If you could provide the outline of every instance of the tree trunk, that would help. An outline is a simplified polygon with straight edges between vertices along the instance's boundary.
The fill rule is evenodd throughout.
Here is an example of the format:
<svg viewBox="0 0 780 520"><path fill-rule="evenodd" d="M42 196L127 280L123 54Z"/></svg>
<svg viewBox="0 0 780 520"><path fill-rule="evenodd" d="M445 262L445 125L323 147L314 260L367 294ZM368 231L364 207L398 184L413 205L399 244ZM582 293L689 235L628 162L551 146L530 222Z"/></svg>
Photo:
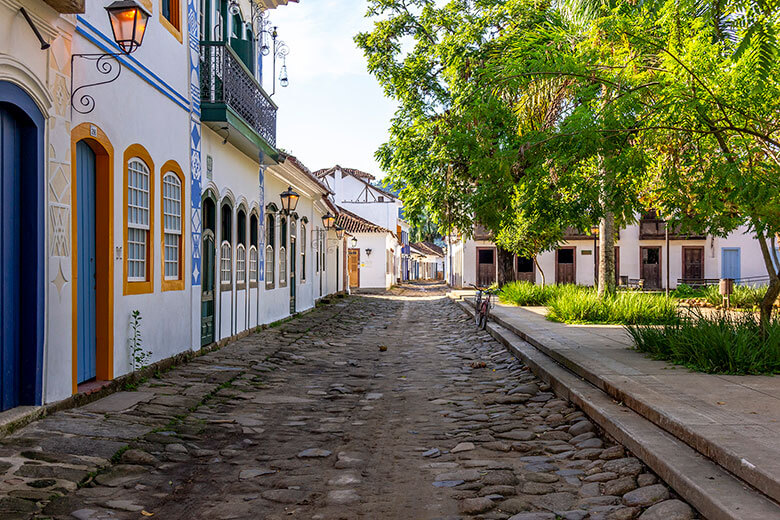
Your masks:
<svg viewBox="0 0 780 520"><path fill-rule="evenodd" d="M757 233L757 237L767 271L769 275L770 283L759 306L760 312L760 324L762 337L766 336L767 329L771 319L774 304L780 294L780 277L778 276L777 267L779 263L774 248L774 240L772 240L772 251L770 248L763 233Z"/></svg>
<svg viewBox="0 0 780 520"><path fill-rule="evenodd" d="M610 211L606 211L604 217L600 223L599 228L600 247L599 252L598 287L598 297L601 298L614 295L616 291L615 276L614 240L615 236L615 221L614 214Z"/></svg>
<svg viewBox="0 0 780 520"><path fill-rule="evenodd" d="M545 275L538 262L538 260L536 256L534 258L534 263L537 269L538 269L541 276L541 284L542 288L544 288L546 283L545 279Z"/></svg>
<svg viewBox="0 0 780 520"><path fill-rule="evenodd" d="M514 260L515 255L509 251L498 246L497 247L498 286L501 287L507 283L515 281Z"/></svg>

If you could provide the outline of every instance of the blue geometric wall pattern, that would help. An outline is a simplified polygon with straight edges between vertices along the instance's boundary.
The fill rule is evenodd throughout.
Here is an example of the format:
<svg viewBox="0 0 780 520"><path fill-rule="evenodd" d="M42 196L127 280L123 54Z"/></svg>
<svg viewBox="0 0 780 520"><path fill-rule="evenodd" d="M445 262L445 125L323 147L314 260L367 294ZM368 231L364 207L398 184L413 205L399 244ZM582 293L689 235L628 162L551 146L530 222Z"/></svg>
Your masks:
<svg viewBox="0 0 780 520"><path fill-rule="evenodd" d="M191 260L192 268L191 275L193 288L201 285L201 194L202 190L201 179L202 170L201 157L200 91L200 81L199 66L200 54L199 43L200 39L199 6L199 0L188 0L188 25L190 56L190 101L191 107L190 126L191 154L190 158L191 192Z"/></svg>

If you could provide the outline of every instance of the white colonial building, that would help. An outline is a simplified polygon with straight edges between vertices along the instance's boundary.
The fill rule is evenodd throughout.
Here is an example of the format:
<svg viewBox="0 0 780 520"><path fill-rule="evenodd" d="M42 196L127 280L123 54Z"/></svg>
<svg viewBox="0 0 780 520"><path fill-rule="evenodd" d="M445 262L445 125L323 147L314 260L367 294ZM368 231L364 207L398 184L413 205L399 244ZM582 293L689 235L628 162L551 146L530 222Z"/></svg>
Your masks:
<svg viewBox="0 0 780 520"><path fill-rule="evenodd" d="M659 290L667 287L674 288L680 283L695 284L713 283L721 278L731 278L742 284L766 284L768 279L758 241L743 227L724 237L670 233L667 247L664 221L649 213L640 217L637 223L620 230L615 246L616 274L617 282L634 286L640 285L649 290ZM543 272L545 283L571 283L593 286L596 275L599 242L597 237L569 229L558 249L540 254L536 260L519 257L515 258L515 279L541 283ZM455 287L467 287L471 285L487 286L497 281L497 252L489 234L478 225L472 238L453 237L445 255L447 281Z"/></svg>
<svg viewBox="0 0 780 520"><path fill-rule="evenodd" d="M132 3L109 0L3 0L0 5L0 235L3 246L0 250L0 390L0 411L55 402L76 393L90 392L137 368L131 352L133 312L140 313L141 346L154 362L236 336L310 308L320 298L346 288L344 242L325 229L324 215L337 213L331 190L294 158L278 152L276 140L276 106L262 87L262 38L258 37L264 10L284 4L287 0L136 0ZM135 27L134 39L123 36L122 28ZM297 207L286 212L284 203L297 199Z"/></svg>
<svg viewBox="0 0 780 520"><path fill-rule="evenodd" d="M338 224L353 236L349 240L348 260L347 264L351 288L359 289L387 289L403 279L407 279L408 259L408 239L409 225L402 219L403 203L396 195L372 183L376 178L371 174L350 168L345 168L337 165L331 168L319 170L314 174L324 182L333 193L332 197L341 212Z"/></svg>

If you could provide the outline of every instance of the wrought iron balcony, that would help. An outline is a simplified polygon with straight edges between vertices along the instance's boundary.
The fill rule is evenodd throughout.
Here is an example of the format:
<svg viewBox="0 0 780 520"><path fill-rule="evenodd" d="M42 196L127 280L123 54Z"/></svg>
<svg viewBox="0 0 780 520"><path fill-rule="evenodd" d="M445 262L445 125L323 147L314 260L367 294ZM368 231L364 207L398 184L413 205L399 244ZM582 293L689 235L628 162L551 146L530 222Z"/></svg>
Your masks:
<svg viewBox="0 0 780 520"><path fill-rule="evenodd" d="M200 73L202 116L203 121L228 121L226 110L231 111L238 116L271 147L276 148L276 119L277 107L232 49L225 42L201 42L200 51Z"/></svg>

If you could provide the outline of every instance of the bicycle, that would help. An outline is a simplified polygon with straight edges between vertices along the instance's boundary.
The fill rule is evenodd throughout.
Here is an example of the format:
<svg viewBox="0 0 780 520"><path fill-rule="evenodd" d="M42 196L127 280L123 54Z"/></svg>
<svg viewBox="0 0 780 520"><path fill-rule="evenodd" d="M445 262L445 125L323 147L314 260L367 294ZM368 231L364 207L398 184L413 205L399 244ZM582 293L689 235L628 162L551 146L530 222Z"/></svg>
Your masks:
<svg viewBox="0 0 780 520"><path fill-rule="evenodd" d="M488 322L490 309L493 305L492 298L497 292L488 288L480 288L473 284L470 285L478 291L475 297L475 322L478 329L485 330Z"/></svg>

